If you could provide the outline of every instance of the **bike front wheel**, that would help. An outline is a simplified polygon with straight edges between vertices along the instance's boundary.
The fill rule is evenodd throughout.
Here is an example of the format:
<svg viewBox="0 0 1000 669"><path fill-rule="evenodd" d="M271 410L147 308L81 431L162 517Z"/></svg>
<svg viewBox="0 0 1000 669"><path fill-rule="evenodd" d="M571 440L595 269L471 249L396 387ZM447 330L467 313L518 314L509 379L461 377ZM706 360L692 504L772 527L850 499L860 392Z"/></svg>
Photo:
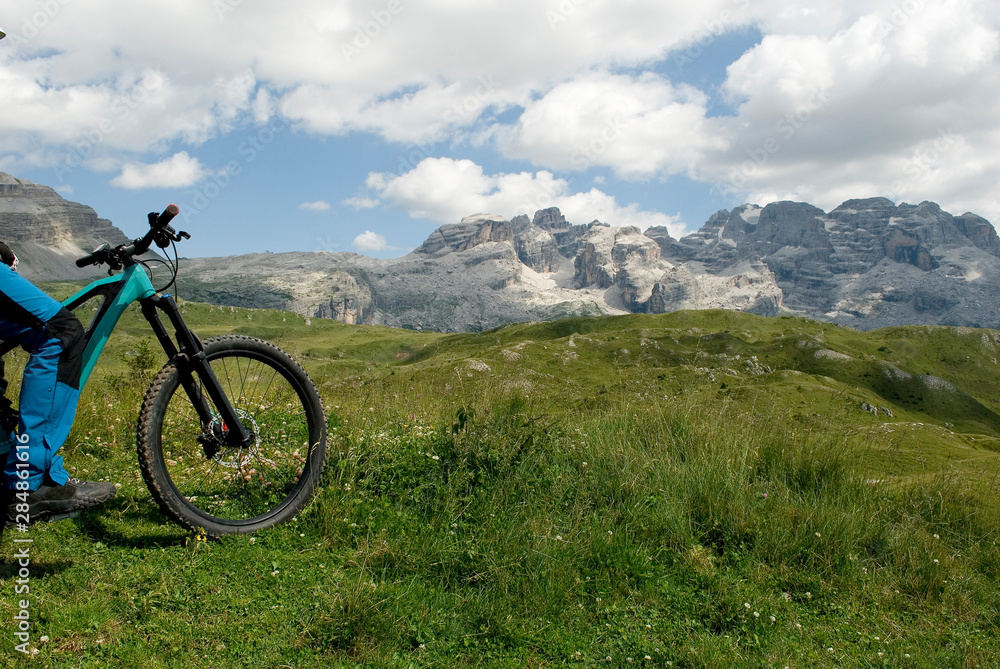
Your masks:
<svg viewBox="0 0 1000 669"><path fill-rule="evenodd" d="M255 435L250 446L206 448L205 441L225 428L213 406L211 423L204 424L182 384L182 374L171 361L157 375L143 400L137 435L137 448L141 472L154 499L166 515L183 526L215 537L232 533L250 533L289 520L311 499L325 465L327 442L326 420L318 393L305 371L286 352L262 340L241 336L221 336L204 341L205 354L215 377L245 427ZM203 379L193 378L200 396L210 404Z"/></svg>

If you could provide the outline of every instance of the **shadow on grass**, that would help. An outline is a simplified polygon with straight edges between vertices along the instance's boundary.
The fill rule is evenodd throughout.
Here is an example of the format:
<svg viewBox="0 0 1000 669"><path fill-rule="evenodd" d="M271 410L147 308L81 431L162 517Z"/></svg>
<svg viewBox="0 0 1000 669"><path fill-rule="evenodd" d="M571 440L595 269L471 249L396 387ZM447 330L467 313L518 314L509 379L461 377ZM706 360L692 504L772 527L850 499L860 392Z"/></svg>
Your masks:
<svg viewBox="0 0 1000 669"><path fill-rule="evenodd" d="M35 580L48 576L58 574L73 566L74 562L70 560L57 560L49 561L33 559L30 564L30 579ZM16 557L12 555L9 562L0 562L0 580L14 579L18 577L21 567Z"/></svg>
<svg viewBox="0 0 1000 669"><path fill-rule="evenodd" d="M86 511L72 520L81 534L108 547L136 549L155 549L183 545L188 534L164 516L157 507L149 502L148 498L119 496L106 504Z"/></svg>

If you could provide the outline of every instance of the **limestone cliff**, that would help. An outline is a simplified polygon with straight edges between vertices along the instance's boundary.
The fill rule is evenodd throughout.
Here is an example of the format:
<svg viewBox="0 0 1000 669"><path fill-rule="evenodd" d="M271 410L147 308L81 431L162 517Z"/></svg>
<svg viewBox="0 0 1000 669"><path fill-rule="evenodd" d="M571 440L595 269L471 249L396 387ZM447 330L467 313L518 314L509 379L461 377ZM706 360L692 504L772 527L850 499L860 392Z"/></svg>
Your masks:
<svg viewBox="0 0 1000 669"><path fill-rule="evenodd" d="M22 262L18 268L23 275L32 280L54 280L93 275L97 270L84 271L75 267L74 260L104 243L116 245L127 241L125 235L108 220L100 219L91 207L65 200L54 189L0 172L0 238L12 246Z"/></svg>

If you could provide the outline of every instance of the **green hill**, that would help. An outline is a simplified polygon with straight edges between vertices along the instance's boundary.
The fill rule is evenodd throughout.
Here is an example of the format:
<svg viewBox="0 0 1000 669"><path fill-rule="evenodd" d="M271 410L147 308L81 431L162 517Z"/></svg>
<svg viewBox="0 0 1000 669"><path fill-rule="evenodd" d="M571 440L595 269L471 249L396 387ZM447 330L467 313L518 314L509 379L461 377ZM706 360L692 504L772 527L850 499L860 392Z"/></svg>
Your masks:
<svg viewBox="0 0 1000 669"><path fill-rule="evenodd" d="M184 315L203 336L233 332L271 339L300 358L320 386L333 434L330 467L319 496L294 524L206 545L165 522L151 503L134 464L134 423L141 393L160 360L139 314L129 313L85 394L65 457L72 472L121 482L119 498L79 519L33 529L31 602L38 659L56 666L362 666L989 667L1000 654L999 509L994 493L1000 468L999 332L964 328L910 327L862 332L807 320L707 311L518 324L483 333L444 335L305 318L289 313L183 303ZM14 588L13 546L4 535L5 588ZM9 596L0 600L4 616L16 613Z"/></svg>
<svg viewBox="0 0 1000 669"><path fill-rule="evenodd" d="M830 434L857 435L874 431L907 442L905 451L879 460L877 467L893 473L906 461L945 458L958 468L964 460L972 468L1000 447L1000 393L995 392L1000 332L948 327L910 327L864 332L791 317L769 318L727 311L696 311L659 315L569 319L556 322L514 325L485 333L442 336L376 329L333 328L335 346L303 349L306 355L315 358L330 393L341 404L356 407L364 396L422 397L417 408L430 414L455 401L455 388L462 388L462 396L516 392L545 407L549 415L585 417L630 409L649 410L676 405L709 407L721 402L781 417L782 424Z"/></svg>

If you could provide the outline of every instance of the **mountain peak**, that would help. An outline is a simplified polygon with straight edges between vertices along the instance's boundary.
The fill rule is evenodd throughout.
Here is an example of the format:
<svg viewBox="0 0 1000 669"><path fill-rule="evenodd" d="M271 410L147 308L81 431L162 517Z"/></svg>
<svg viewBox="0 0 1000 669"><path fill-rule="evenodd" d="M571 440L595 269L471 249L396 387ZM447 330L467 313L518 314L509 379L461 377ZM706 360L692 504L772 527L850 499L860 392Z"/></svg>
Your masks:
<svg viewBox="0 0 1000 669"><path fill-rule="evenodd" d="M887 198L883 197L870 197L872 198L849 199L830 212L832 214L843 211L860 211L875 210L879 211L894 210L897 205Z"/></svg>
<svg viewBox="0 0 1000 669"><path fill-rule="evenodd" d="M489 214L481 213L463 217L460 222L461 224L472 223L480 221L489 221L498 222L507 221L504 217L498 214Z"/></svg>
<svg viewBox="0 0 1000 669"><path fill-rule="evenodd" d="M9 174L0 171L0 186L15 185L20 185L24 183L30 183L16 178Z"/></svg>

